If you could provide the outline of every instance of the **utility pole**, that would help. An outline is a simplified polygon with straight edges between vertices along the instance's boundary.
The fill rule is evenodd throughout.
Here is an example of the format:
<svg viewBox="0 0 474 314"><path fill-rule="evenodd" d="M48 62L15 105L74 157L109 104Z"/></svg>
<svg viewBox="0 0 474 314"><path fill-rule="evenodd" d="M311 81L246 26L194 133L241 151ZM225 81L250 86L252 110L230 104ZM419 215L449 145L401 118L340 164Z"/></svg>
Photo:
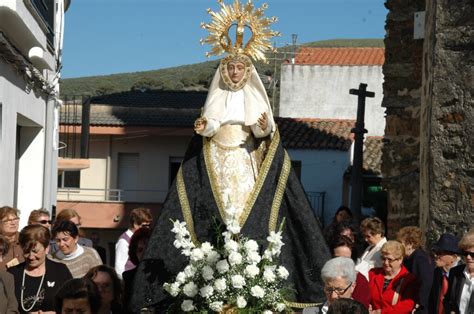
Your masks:
<svg viewBox="0 0 474 314"><path fill-rule="evenodd" d="M362 215L361 211L362 191L362 178L363 156L363 148L364 134L368 132L365 128L364 118L365 112L365 106L366 98L373 98L376 94L373 92L367 91L367 84L361 82L358 89L350 89L349 94L358 96L357 117L355 126L350 132L355 134L353 163L351 177L351 202L350 206L355 216L357 222L359 222Z"/></svg>

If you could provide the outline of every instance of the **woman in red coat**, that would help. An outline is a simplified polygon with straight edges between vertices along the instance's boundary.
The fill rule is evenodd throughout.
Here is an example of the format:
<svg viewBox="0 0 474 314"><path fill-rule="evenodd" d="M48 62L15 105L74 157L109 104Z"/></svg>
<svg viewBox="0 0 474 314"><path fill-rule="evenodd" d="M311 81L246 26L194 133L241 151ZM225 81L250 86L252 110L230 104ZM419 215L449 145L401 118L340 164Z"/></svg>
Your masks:
<svg viewBox="0 0 474 314"><path fill-rule="evenodd" d="M369 271L369 283L371 298L371 305L369 308L370 314L398 314L411 313L415 306L417 293L417 284L416 277L408 272L408 271L402 264L404 253L404 247L399 241L389 241L383 245L381 252L381 258L384 265L380 268L375 268Z"/></svg>

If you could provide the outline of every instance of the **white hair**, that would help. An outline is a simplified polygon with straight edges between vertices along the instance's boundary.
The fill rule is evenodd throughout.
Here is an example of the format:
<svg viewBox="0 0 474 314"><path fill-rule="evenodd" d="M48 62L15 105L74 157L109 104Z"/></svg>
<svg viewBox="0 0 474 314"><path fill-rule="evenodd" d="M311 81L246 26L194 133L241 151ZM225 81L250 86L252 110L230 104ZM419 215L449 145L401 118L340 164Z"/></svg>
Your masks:
<svg viewBox="0 0 474 314"><path fill-rule="evenodd" d="M333 258L326 262L321 271L321 276L323 281L325 282L341 277L345 279L350 282L354 283L356 279L355 265L352 259L345 257L337 257Z"/></svg>

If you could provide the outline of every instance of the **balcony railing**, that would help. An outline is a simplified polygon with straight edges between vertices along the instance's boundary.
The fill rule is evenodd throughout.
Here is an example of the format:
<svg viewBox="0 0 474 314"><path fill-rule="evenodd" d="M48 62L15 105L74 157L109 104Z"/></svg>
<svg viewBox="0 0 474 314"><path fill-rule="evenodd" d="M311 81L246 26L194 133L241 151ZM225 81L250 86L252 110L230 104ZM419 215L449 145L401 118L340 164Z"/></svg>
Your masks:
<svg viewBox="0 0 474 314"><path fill-rule="evenodd" d="M109 202L140 202L163 203L169 190L133 190L111 189L76 188L58 188L57 195L57 199L60 201L78 201ZM315 215L321 219L324 215L325 192L314 192L310 191L306 193L311 206Z"/></svg>

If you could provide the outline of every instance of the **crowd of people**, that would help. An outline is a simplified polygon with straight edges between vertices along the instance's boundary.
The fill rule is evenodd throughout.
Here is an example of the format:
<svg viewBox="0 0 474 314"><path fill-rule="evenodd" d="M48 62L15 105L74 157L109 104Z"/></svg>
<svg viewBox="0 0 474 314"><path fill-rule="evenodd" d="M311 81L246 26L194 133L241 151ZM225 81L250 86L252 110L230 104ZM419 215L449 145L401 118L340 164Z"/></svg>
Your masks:
<svg viewBox="0 0 474 314"><path fill-rule="evenodd" d="M105 314L128 313L127 306L130 296L134 275L133 269L140 261L151 233L149 228L152 222L152 215L148 208L135 208L130 215L130 228L126 233L128 237L121 236L116 245L116 269L105 264L103 259L93 246L93 241L85 237L80 228L82 219L76 211L68 209L59 212L53 224L48 211L41 209L32 211L29 217L27 226L19 230L19 209L5 206L0 208L0 313L96 313Z"/></svg>
<svg viewBox="0 0 474 314"><path fill-rule="evenodd" d="M409 226L401 228L394 239L386 239L384 223L378 218L366 218L357 227L351 223L352 215L348 207L341 207L336 214L333 222L323 231L334 258L327 261L321 271L326 299L322 307L322 313L435 313L474 313L474 298L471 298L474 280L474 230L467 233L460 239L450 233L442 234L429 253L424 250L423 235L419 227ZM151 233L152 216L150 210L145 208L134 209L130 216L130 228L119 237L116 246L115 268L105 265L90 240L84 237L80 229L81 217L73 210L64 210L58 214L53 224L47 210L35 210L31 212L27 226L19 230L19 211L11 207L1 207L0 212L0 313L126 313L133 290L133 282L137 266L142 258Z"/></svg>
<svg viewBox="0 0 474 314"><path fill-rule="evenodd" d="M322 307L322 313L391 313L395 314L412 313L447 314L456 313L474 313L474 297L471 297L474 285L474 230L470 230L460 239L453 234L445 233L426 251L424 247L422 230L415 226L405 226L398 230L394 239L386 239L384 223L378 218L365 218L358 227L351 224L352 214L349 208L341 207L336 213L333 221L323 231L333 256L323 267L321 274L325 287L326 300ZM366 242L367 247L362 251L360 238Z"/></svg>

